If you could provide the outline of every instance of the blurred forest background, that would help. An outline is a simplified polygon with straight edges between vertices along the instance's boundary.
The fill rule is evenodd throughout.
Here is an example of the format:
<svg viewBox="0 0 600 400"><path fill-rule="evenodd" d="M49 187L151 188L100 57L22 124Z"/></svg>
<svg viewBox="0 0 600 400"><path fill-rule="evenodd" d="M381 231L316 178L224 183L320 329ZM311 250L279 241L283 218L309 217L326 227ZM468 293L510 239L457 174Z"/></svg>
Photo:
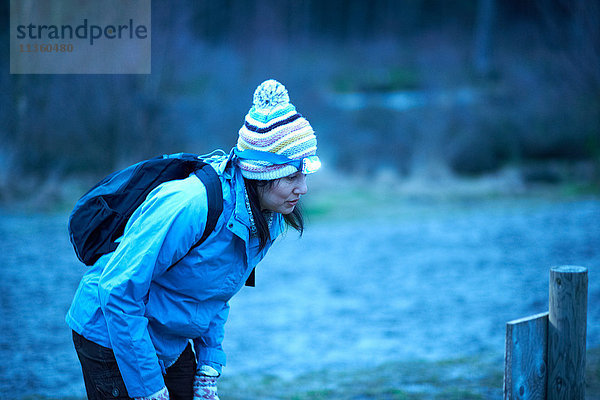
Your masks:
<svg viewBox="0 0 600 400"><path fill-rule="evenodd" d="M429 183L456 176L478 176L512 168L527 180L549 182L580 180L598 186L600 166L600 3L595 0L410 0L257 0L183 1L152 0L152 75L9 75L9 2L1 2L0 47L0 144L0 202L7 204L29 196L60 200L69 181L100 176L142 158L178 151L207 153L215 148L231 149L250 104L254 88L266 78L275 78L286 84L293 102L317 130L320 153L329 169L356 176L390 175L399 179L421 179Z"/></svg>

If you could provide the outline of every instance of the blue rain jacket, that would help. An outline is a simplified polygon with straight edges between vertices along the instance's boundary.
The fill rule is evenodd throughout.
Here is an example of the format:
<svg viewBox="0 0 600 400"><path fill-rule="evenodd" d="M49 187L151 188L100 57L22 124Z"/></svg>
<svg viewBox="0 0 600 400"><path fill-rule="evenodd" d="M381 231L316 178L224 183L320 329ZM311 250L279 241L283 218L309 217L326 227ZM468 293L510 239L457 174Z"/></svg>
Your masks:
<svg viewBox="0 0 600 400"><path fill-rule="evenodd" d="M225 355L221 345L229 309L228 300L242 288L254 267L264 256L274 240L283 230L283 217L275 212L271 228L271 240L261 252L259 246L257 235L250 235L250 220L245 201L246 197L241 171L230 162L231 154L211 163L220 176L224 197L223 211L214 230L203 243L185 255L202 236L207 215L206 188L194 174L185 179L166 182L153 190L129 220L116 250L101 257L84 275L66 317L66 322L72 329L93 342L113 350L130 397L149 396L164 387L163 373L165 368L173 364L192 339L198 362L225 365Z"/></svg>

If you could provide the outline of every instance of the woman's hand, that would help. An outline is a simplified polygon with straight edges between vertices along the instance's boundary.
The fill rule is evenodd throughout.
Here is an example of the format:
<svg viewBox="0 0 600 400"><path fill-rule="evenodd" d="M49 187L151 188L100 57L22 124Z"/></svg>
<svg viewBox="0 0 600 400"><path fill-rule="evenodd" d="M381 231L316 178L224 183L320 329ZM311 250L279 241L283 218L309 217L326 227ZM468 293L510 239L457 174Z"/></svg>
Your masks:
<svg viewBox="0 0 600 400"><path fill-rule="evenodd" d="M145 397L137 397L133 399L135 400L170 400L169 393L166 387L164 387L164 388L157 392L152 395Z"/></svg>
<svg viewBox="0 0 600 400"><path fill-rule="evenodd" d="M217 389L217 380L220 374L213 368L204 364L197 371L194 381L194 400L219 400Z"/></svg>

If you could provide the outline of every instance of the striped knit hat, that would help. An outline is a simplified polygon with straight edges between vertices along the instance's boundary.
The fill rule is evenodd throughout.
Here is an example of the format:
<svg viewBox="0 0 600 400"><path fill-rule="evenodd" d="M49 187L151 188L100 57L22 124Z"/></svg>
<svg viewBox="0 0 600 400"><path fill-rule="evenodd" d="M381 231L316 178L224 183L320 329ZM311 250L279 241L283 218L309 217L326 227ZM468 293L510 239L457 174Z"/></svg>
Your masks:
<svg viewBox="0 0 600 400"><path fill-rule="evenodd" d="M237 143L237 149L241 151L250 149L282 155L291 159L301 159L315 154L317 149L316 137L312 128L307 120L299 114L290 102L286 88L276 80L271 79L262 83L255 91L252 106L245 118L245 122L239 131L239 137ZM281 178L296 172L297 168L290 165L273 164L265 161L238 159L238 163L245 178L260 180L269 180Z"/></svg>

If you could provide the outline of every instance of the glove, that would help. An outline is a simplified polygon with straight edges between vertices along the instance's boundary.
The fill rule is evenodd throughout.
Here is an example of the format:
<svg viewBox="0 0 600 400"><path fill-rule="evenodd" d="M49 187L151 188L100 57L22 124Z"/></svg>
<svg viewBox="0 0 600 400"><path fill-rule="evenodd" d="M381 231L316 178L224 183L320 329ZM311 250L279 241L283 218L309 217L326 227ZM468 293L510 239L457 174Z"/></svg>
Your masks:
<svg viewBox="0 0 600 400"><path fill-rule="evenodd" d="M157 392L149 396L145 397L135 397L134 400L170 400L169 393L166 387L165 385L165 387Z"/></svg>
<svg viewBox="0 0 600 400"><path fill-rule="evenodd" d="M217 380L220 374L213 368L203 364L196 373L193 386L194 390L194 395L193 400L220 400L217 393Z"/></svg>

